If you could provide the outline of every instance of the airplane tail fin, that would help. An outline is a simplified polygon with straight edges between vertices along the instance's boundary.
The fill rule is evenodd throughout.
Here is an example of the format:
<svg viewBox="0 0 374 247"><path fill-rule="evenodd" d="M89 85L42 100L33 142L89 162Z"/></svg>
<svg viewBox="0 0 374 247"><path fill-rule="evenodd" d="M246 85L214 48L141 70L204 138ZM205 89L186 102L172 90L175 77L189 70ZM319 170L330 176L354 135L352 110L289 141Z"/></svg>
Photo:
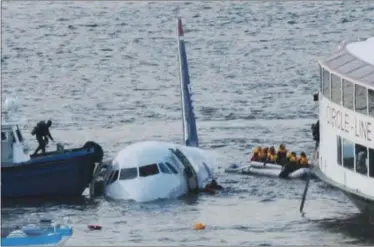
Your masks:
<svg viewBox="0 0 374 247"><path fill-rule="evenodd" d="M177 18L177 40L178 46L179 68L179 75L181 90L182 115L183 121L183 128L185 145L190 146L199 147L195 115L194 113L193 102L191 96L191 87L189 73L186 51L184 40L184 36L181 18Z"/></svg>

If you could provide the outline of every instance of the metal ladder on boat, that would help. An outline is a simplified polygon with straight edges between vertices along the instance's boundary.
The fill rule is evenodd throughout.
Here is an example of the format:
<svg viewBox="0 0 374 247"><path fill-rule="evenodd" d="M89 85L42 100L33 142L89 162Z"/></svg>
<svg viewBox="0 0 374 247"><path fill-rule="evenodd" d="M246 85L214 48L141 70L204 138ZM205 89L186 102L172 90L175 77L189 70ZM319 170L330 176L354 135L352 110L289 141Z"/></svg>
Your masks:
<svg viewBox="0 0 374 247"><path fill-rule="evenodd" d="M170 148L169 150L180 160L182 164L185 168L184 170L187 178L187 182L188 188L190 192L195 191L198 189L198 178L196 173L193 167L190 162L184 154L178 149L177 148L175 149Z"/></svg>

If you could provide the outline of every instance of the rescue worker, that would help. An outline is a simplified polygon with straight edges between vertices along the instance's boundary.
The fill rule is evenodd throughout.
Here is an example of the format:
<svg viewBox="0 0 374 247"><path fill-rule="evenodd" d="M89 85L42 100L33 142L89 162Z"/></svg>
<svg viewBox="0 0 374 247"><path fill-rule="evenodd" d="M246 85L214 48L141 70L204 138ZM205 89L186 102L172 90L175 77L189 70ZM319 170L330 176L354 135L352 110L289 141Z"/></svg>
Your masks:
<svg viewBox="0 0 374 247"><path fill-rule="evenodd" d="M280 178L288 178L288 175L300 168L300 167L297 163L297 156L295 152L290 152L287 157L287 162L284 167L284 168L279 175Z"/></svg>
<svg viewBox="0 0 374 247"><path fill-rule="evenodd" d="M312 131L313 139L316 143L315 149L316 148L317 148L319 144L320 135L319 126L319 120L315 123L317 124L312 124L312 128L311 126Z"/></svg>
<svg viewBox="0 0 374 247"><path fill-rule="evenodd" d="M306 152L302 152L301 151L300 156L297 161L299 162L297 162L300 166L305 167L309 166L309 162L307 157L305 153Z"/></svg>
<svg viewBox="0 0 374 247"><path fill-rule="evenodd" d="M366 160L367 158L367 151L365 149L359 148L356 146L357 155L356 156L356 171L362 174L366 174L367 172Z"/></svg>
<svg viewBox="0 0 374 247"><path fill-rule="evenodd" d="M276 151L274 147L275 146L271 146L268 152L267 159L268 162L275 163L277 159Z"/></svg>
<svg viewBox="0 0 374 247"><path fill-rule="evenodd" d="M48 119L47 123L44 121L42 121L38 122L31 133L31 134L36 136L36 139L38 143L38 146L33 155L35 155L37 154L40 149L44 155L45 153L45 149L48 142L48 138L52 141L54 142L54 140L50 133L49 128L51 127L52 121Z"/></svg>
<svg viewBox="0 0 374 247"><path fill-rule="evenodd" d="M281 164L279 165L283 165L286 164L287 158L286 160L287 154L287 150L284 144L280 144L280 145L277 152L276 157L277 155L276 163Z"/></svg>

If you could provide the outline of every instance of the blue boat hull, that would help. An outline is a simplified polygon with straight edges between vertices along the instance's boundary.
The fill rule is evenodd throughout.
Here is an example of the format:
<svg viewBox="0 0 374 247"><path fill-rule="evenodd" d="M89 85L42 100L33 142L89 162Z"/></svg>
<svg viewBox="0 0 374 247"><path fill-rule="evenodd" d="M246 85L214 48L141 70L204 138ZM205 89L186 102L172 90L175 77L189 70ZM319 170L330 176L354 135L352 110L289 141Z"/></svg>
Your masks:
<svg viewBox="0 0 374 247"><path fill-rule="evenodd" d="M86 146L87 142L84 147L66 151L62 153L55 152L40 156L40 155L33 157L30 161L15 165L2 165L1 184L1 198L36 197L61 196L80 196L88 186L92 179L95 166L95 162L102 162L103 153L101 148L98 144L94 143L94 146ZM92 144L93 142L88 142Z"/></svg>
<svg viewBox="0 0 374 247"><path fill-rule="evenodd" d="M9 235L12 231L6 231L6 229L2 229L1 246L54 246L63 244L66 241L73 235L73 230L70 226L64 225L58 225L54 228L52 225L45 227L41 225L37 225L33 224L34 225L27 225L19 229L25 234L22 236L17 236L9 237Z"/></svg>

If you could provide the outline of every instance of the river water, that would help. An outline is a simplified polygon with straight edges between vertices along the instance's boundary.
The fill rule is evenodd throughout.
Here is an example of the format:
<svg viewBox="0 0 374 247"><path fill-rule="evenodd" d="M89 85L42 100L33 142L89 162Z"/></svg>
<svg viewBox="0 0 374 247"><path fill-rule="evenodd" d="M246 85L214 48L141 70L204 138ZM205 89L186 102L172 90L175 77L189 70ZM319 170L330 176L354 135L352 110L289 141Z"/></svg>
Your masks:
<svg viewBox="0 0 374 247"><path fill-rule="evenodd" d="M283 141L291 150L311 152L313 146L310 127L316 120L317 107L312 96L318 89L318 59L332 52L342 40L351 40L372 35L374 5L364 1L247 2L119 2L61 2L14 2L2 1L2 96L18 97L25 120L24 134L31 148L35 148L36 142L29 133L35 122L49 118L53 120L52 135L67 146L80 146L90 139L102 144L107 159L112 158L117 152L130 143L148 139L181 142L182 128L178 79L175 16L183 17L187 50L201 147L212 150L219 155L222 168L218 170L219 181L227 189L219 195L202 195L196 198L141 204L83 197L78 200L2 205L2 226L13 224L29 219L69 217L75 233L66 245L189 245L202 244L225 245L270 245L357 244L374 243L373 227L365 223L358 211L343 194L319 182L312 181L305 208L306 214L303 218L298 211L305 182L224 174L223 169L231 163L243 164L254 145L277 145ZM203 222L207 227L203 232L191 229L195 222ZM91 232L87 229L87 224L101 224L103 230Z"/></svg>

